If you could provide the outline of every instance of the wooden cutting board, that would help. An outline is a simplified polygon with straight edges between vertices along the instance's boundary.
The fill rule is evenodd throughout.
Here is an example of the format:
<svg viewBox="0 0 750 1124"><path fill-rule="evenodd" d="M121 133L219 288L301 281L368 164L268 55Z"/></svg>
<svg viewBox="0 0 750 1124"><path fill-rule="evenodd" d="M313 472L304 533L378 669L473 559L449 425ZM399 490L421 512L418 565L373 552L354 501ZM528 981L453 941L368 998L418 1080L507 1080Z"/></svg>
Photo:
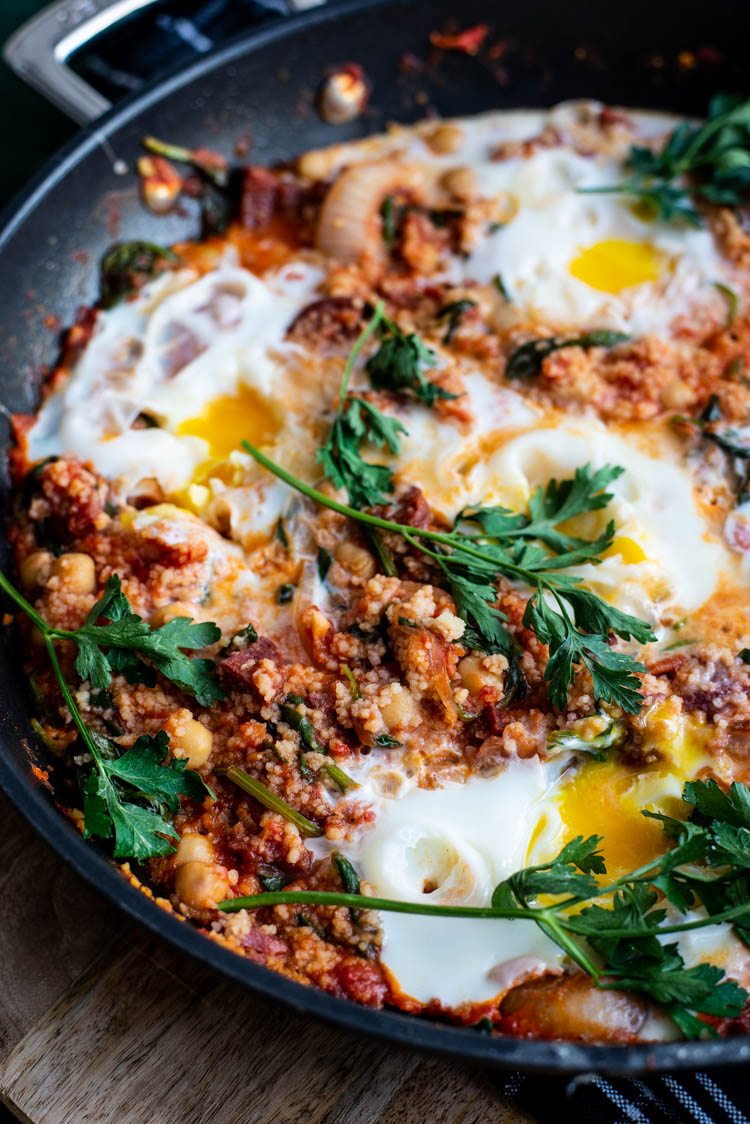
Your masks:
<svg viewBox="0 0 750 1124"><path fill-rule="evenodd" d="M420 1055L305 1020L234 987L142 932L66 868L0 794L0 1100L18 1119L35 1124L301 1124L417 1124L430 1121L451 1124L530 1124L529 1119L501 1101L488 1074L438 1058Z"/></svg>

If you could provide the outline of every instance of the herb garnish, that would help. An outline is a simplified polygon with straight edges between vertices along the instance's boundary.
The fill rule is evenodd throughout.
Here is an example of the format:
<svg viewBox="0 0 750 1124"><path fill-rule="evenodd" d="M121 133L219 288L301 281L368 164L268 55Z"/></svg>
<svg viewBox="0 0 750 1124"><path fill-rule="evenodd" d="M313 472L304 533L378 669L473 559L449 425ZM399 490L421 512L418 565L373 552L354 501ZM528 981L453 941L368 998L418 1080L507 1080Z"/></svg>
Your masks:
<svg viewBox="0 0 750 1124"><path fill-rule="evenodd" d="M690 418L683 415L675 415L673 422L688 425L700 430L702 437L716 445L734 462L738 461L744 464L743 471L736 471L740 481L737 498L738 505L745 503L750 497L750 441L730 426L717 427L722 418L718 395L712 394L700 415L695 418ZM735 462L734 469L738 468Z"/></svg>
<svg viewBox="0 0 750 1124"><path fill-rule="evenodd" d="M505 375L507 379L528 378L539 375L544 360L553 352L560 349L577 346L586 349L594 347L611 347L628 340L629 336L620 332L605 330L595 330L575 338L549 337L532 339L518 347L510 356L506 364Z"/></svg>
<svg viewBox="0 0 750 1124"><path fill-rule="evenodd" d="M169 629L176 620L153 632L132 612L116 575L110 578L104 593L80 630L54 629L45 621L0 572L0 586L40 631L61 693L93 768L81 766L84 801L84 835L114 839L113 856L140 859L171 853L178 835L165 816L179 809L179 794L200 801L210 792L197 772L186 769L186 761L173 758L166 762L169 740L167 733L140 737L131 748L118 756L119 747L85 724L60 666L54 642L59 639L72 641L79 647L75 667L82 679L89 679L93 688L101 690L109 685L118 657L137 659L137 650L157 665L168 678L193 694L217 698L214 676L203 666L211 661L193 660L177 648L177 639L183 647L202 647L219 631L215 625L192 626L184 619L179 630ZM150 644L142 637L139 623L150 633ZM95 625L100 616L109 617L110 625ZM198 637L188 629L201 629ZM195 669L182 665L199 665Z"/></svg>
<svg viewBox="0 0 750 1124"><path fill-rule="evenodd" d="M632 174L624 183L615 186L578 188L581 193L609 192L633 195L660 219L667 221L678 217L696 228L701 225L701 215L690 203L691 196L702 202L738 207L746 202L750 185L750 101L739 96L722 94L711 99L706 124L697 126L684 121L670 133L663 148L655 153L649 147L632 146L625 166Z"/></svg>
<svg viewBox="0 0 750 1124"><path fill-rule="evenodd" d="M99 293L99 303L102 308L109 309L134 292L166 266L179 264L180 259L171 249L139 239L114 245L103 257L100 266Z"/></svg>
<svg viewBox="0 0 750 1124"><path fill-rule="evenodd" d="M564 751L582 752L589 754L596 760L605 760L606 754L602 752L617 745L624 739L626 732L624 724L620 721L612 719L606 727L598 733L585 736L575 727L565 730L557 730L550 734L547 740L547 752L552 755Z"/></svg>
<svg viewBox="0 0 750 1124"><path fill-rule="evenodd" d="M662 938L731 920L738 938L750 945L750 794L746 786L734 783L726 794L714 781L686 783L682 798L694 807L688 822L648 811L642 814L661 821L674 846L664 854L608 883L601 884L594 876L607 874L598 836L573 838L551 861L526 867L499 884L486 907L453 906L385 899L353 893L294 891L240 897L217 903L222 912L296 903L357 908L430 916L532 920L590 976L597 987L639 993L661 1006L688 1039L716 1033L698 1014L722 1018L737 1018L749 999L748 993L716 966L704 962L687 968L676 943L662 943ZM701 905L709 915L692 921L668 922L667 911L658 906L660 892L680 915ZM540 897L557 899L541 906Z"/></svg>
<svg viewBox="0 0 750 1124"><path fill-rule="evenodd" d="M360 452L361 441L367 440L381 448L387 446L391 453L396 454L400 451L400 435L407 432L399 421L384 414L372 403L348 393L348 386L354 363L367 340L377 328L383 315L384 306L382 300L376 307L370 320L356 341L347 359L340 386L337 412L327 442L318 450L317 459L323 466L324 472L337 488L346 488L350 502L355 507L376 505L387 502L387 494L393 490L393 474L388 466L365 461Z"/></svg>
<svg viewBox="0 0 750 1124"><path fill-rule="evenodd" d="M232 766L225 771L226 778L257 800L261 805L278 814L296 826L303 837L317 837L323 835L323 829L288 804L279 796L272 792L256 778L237 767Z"/></svg>
<svg viewBox="0 0 750 1124"><path fill-rule="evenodd" d="M213 623L194 624L190 618L177 617L155 630L134 612L122 591L119 576L115 574L108 581L102 595L92 608L82 626L77 631L44 627L52 638L74 641L78 651L74 667L82 680L88 679L95 690L106 689L112 681L112 671L122 673L130 683L142 682L152 687L156 681L155 668L181 689L195 697L201 705L208 706L225 696L217 680L215 664L212 660L188 658L183 649L194 650L204 648L222 638L220 629Z"/></svg>
<svg viewBox="0 0 750 1124"><path fill-rule="evenodd" d="M131 748L118 756L118 747L87 726L88 737L81 736L95 764L83 786L84 798L83 806L85 835L109 838L114 834L113 857L142 859L170 853L175 849L171 840L180 838L166 815L179 811L179 795L185 795L199 802L212 793L197 772L187 769L185 760L173 758L165 763L169 745L169 736L162 730L155 736L141 735Z"/></svg>
<svg viewBox="0 0 750 1124"><path fill-rule="evenodd" d="M443 339L444 345L451 341L462 320L464 313L477 306L475 301L465 298L448 303L439 309L436 314L436 320L447 320L447 327Z"/></svg>
<svg viewBox="0 0 750 1124"><path fill-rule="evenodd" d="M612 496L602 490L624 470L609 466L592 474L588 466L578 469L573 480L551 483L533 495L528 516L497 507L463 512L459 520L479 524L477 533L434 531L399 523L339 503L311 487L265 456L246 440L242 446L266 469L315 502L369 526L399 534L409 545L434 561L454 599L457 611L469 627L465 635L470 645L506 655L517 677L517 646L501 612L493 607L498 595L493 583L501 576L522 581L535 591L527 604L522 623L550 646L550 657L545 673L549 696L555 707L564 708L575 665L584 665L592 676L595 699L617 704L630 713L638 712L642 701L637 674L646 668L630 656L613 650L608 643L610 634L644 644L656 639L649 625L617 609L582 587L580 578L559 571L587 560L596 563L612 541L615 526L610 522L604 534L593 540L579 539L556 530L558 524L576 515L603 508Z"/></svg>
<svg viewBox="0 0 750 1124"><path fill-rule="evenodd" d="M230 168L226 159L220 154L204 148L190 149L161 141L148 135L143 141L144 146L152 152L169 160L188 164L201 177L201 204L202 234L203 238L226 231L238 201L236 197L235 183L237 176Z"/></svg>
<svg viewBox="0 0 750 1124"><path fill-rule="evenodd" d="M368 326L376 324L380 347L366 362L365 367L374 388L395 391L410 391L428 407L433 407L438 399L454 399L458 397L425 378L423 368L433 368L437 364L434 352L428 348L416 333L405 333L384 314L382 302L380 302ZM475 302L454 302L454 306L446 306L457 316L453 331L464 308L456 312L457 306ZM449 329L448 340L453 332Z"/></svg>
<svg viewBox="0 0 750 1124"><path fill-rule="evenodd" d="M226 189L229 179L229 169L226 159L222 156L207 149L191 149L161 141L151 136L146 136L143 140L144 147L156 154L179 163L188 163L213 183L217 187Z"/></svg>

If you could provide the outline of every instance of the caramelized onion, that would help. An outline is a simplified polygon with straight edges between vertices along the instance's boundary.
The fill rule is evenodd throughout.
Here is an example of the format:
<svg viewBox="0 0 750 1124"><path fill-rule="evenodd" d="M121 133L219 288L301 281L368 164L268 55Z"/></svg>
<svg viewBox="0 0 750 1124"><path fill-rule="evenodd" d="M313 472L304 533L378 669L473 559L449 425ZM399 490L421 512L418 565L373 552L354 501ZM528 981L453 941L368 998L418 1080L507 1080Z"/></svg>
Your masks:
<svg viewBox="0 0 750 1124"><path fill-rule="evenodd" d="M584 1042L635 1042L647 1019L648 1005L643 999L620 991L598 989L587 975L579 974L558 978L549 976L521 984L506 994L501 1006L502 1024L504 1031L523 1037L563 1039Z"/></svg>
<svg viewBox="0 0 750 1124"><path fill-rule="evenodd" d="M346 263L355 263L365 258L376 261L384 256L380 208L384 199L395 191L419 191L423 183L423 175L418 168L391 160L354 164L343 171L330 189L321 207L316 234L316 247L325 255Z"/></svg>

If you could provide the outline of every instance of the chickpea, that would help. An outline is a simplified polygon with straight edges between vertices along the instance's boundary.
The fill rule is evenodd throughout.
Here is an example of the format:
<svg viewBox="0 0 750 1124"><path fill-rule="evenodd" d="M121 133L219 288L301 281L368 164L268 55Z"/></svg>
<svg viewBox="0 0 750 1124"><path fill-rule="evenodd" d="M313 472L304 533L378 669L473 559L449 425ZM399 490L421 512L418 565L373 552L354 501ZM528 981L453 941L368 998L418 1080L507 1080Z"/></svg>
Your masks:
<svg viewBox="0 0 750 1124"><path fill-rule="evenodd" d="M51 573L55 558L48 550L38 550L29 555L20 565L20 575L23 588L30 592L45 585Z"/></svg>
<svg viewBox="0 0 750 1124"><path fill-rule="evenodd" d="M89 594L94 592L96 588L96 571L93 559L87 554L72 552L61 556L54 561L51 570L52 576L57 577L65 590L72 593L81 594Z"/></svg>
<svg viewBox="0 0 750 1124"><path fill-rule="evenodd" d="M472 168L465 166L461 166L446 171L441 178L440 182L445 191L455 200L463 202L469 201L476 193L476 180Z"/></svg>
<svg viewBox="0 0 750 1124"><path fill-rule="evenodd" d="M164 727L170 738L170 746L173 756L187 759L187 768L196 769L204 765L210 757L213 743L213 735L209 729L191 716L189 711L181 709L171 715Z"/></svg>
<svg viewBox="0 0 750 1124"><path fill-rule="evenodd" d="M223 868L215 864L210 864L200 861L189 861L178 867L175 882L175 890L180 900L189 907L198 910L214 908L217 902L225 899L229 891L229 881Z"/></svg>
<svg viewBox="0 0 750 1124"><path fill-rule="evenodd" d="M455 152L463 140L463 134L460 128L449 123L445 123L437 126L425 139L428 146L434 153L444 155Z"/></svg>
<svg viewBox="0 0 750 1124"><path fill-rule="evenodd" d="M689 385L683 381L677 381L668 384L663 388L661 396L663 405L668 408L673 409L678 409L686 407L692 403L694 396L694 392Z"/></svg>
<svg viewBox="0 0 750 1124"><path fill-rule="evenodd" d="M351 542L342 542L336 547L335 556L337 562L356 576L365 580L373 577L376 571L375 559L369 551Z"/></svg>
<svg viewBox="0 0 750 1124"><path fill-rule="evenodd" d="M175 863L177 867L190 863L197 863L212 864L215 859L215 848L212 842L207 836L196 833L183 835L175 854Z"/></svg>
<svg viewBox="0 0 750 1124"><path fill-rule="evenodd" d="M390 731L396 730L411 724L416 716L416 705L411 693L401 686L399 690L394 690L389 701L380 707L381 717Z"/></svg>
<svg viewBox="0 0 750 1124"><path fill-rule="evenodd" d="M331 174L331 163L330 156L323 150L312 150L299 157L297 163L297 170L303 176L312 180L320 180L329 178Z"/></svg>
<svg viewBox="0 0 750 1124"><path fill-rule="evenodd" d="M479 659L475 656L469 655L460 660L457 668L460 675L462 684L471 694L476 695L486 683L486 676Z"/></svg>
<svg viewBox="0 0 750 1124"><path fill-rule="evenodd" d="M504 680L504 673L498 670L494 670L484 665L481 659L472 655L468 655L458 662L458 671L460 675L462 684L472 695L478 695L482 688L489 685L502 688Z"/></svg>
<svg viewBox="0 0 750 1124"><path fill-rule="evenodd" d="M198 606L187 602L178 601L156 608L152 613L150 619L150 624L152 628L158 628L176 618L190 618L194 620L200 620L200 610Z"/></svg>

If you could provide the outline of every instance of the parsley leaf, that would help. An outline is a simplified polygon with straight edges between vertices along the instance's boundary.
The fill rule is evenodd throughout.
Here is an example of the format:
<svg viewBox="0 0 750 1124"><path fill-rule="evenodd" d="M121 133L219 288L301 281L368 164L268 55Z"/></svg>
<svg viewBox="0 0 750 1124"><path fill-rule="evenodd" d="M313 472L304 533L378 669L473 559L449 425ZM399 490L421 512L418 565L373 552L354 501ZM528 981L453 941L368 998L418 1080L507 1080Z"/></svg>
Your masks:
<svg viewBox="0 0 750 1124"><path fill-rule="evenodd" d="M428 407L432 407L438 399L454 399L458 396L451 393L424 377L423 368L433 368L436 364L435 355L415 333L404 333L393 321L381 314L377 327L380 347L367 361L365 366L374 388L395 391L410 391Z"/></svg>
<svg viewBox="0 0 750 1124"><path fill-rule="evenodd" d="M198 773L186 768L187 761L173 758L165 763L169 746L169 736L162 731L154 737L147 735L140 736L132 747L118 757L116 745L89 729L88 747L92 752L94 767L84 784L84 835L114 839L113 855L117 858L129 857L140 860L172 852L177 834L167 815L173 815L179 810L181 794L200 802L211 793Z"/></svg>
<svg viewBox="0 0 750 1124"><path fill-rule="evenodd" d="M399 435L407 433L404 427L397 419L386 416L372 404L362 399L348 396L342 409L335 419L328 440L317 452L317 461L322 464L325 476L338 488L345 488L353 507L370 507L387 502L387 494L393 491L393 473L389 466L366 461L361 455L360 444L364 439L380 447L386 447L395 455L400 449Z"/></svg>
<svg viewBox="0 0 750 1124"><path fill-rule="evenodd" d="M511 354L506 363L505 374L507 379L528 378L536 376L540 373L544 359L553 352L560 349L576 346L586 349L594 347L612 347L629 339L628 335L619 332L606 330L596 330L574 338L550 337L532 339L521 345Z"/></svg>
<svg viewBox="0 0 750 1124"><path fill-rule="evenodd" d="M524 907L540 895L571 894L584 897L592 896L597 892L598 884L591 875L607 871L602 856L598 849L602 839L599 835L585 838L577 836L562 849L555 859L547 863L525 868L498 885L493 894L492 905L513 900Z"/></svg>
<svg viewBox="0 0 750 1124"><path fill-rule="evenodd" d="M650 628L641 621L620 612L589 592L575 588L555 589L558 610L553 609L544 597L545 588L541 585L527 603L522 623L535 632L538 638L549 645L550 654L544 677L548 685L548 694L554 705L561 709L566 705L568 687L572 679L574 665L582 664L592 676L595 698L616 704L629 713L637 713L641 704L640 683L635 672L646 672L646 667L628 655L613 651L606 638L610 630L623 638L636 638L643 644L652 634ZM575 611L572 618L563 603L564 598ZM578 626L580 617L582 624L589 629L585 632Z"/></svg>
<svg viewBox="0 0 750 1124"><path fill-rule="evenodd" d="M750 101L738 96L722 94L711 99L706 124L696 126L684 121L671 132L662 148L656 152L644 146L632 146L625 166L633 174L622 184L601 188L578 188L581 193L610 192L633 195L657 217L666 221L678 218L695 227L701 226L701 215L691 203L691 196L703 202L739 207L747 201L750 184Z"/></svg>
<svg viewBox="0 0 750 1124"><path fill-rule="evenodd" d="M370 320L356 341L348 357L342 377L337 412L328 438L317 454L317 461L322 464L325 476L338 488L346 488L351 505L356 508L374 506L387 502L387 494L393 491L393 473L387 465L368 462L361 455L360 446L363 441L367 441L396 455L400 450L400 436L408 432L399 421L384 414L372 403L348 393L348 385L355 362L366 341L378 326L383 316L383 302L379 302Z"/></svg>
<svg viewBox="0 0 750 1124"><path fill-rule="evenodd" d="M53 636L73 640L78 650L74 668L82 679L88 679L95 690L104 689L111 683L113 671L122 671L131 682L145 682L153 687L155 680L150 663L169 680L207 706L225 696L218 683L213 660L187 657L184 650L202 649L221 638L220 629L213 623L194 624L189 618L178 617L155 629L134 612L122 591L119 576L115 574L109 579L102 595L92 608L82 627L74 631L52 629Z"/></svg>
<svg viewBox="0 0 750 1124"><path fill-rule="evenodd" d="M602 535L593 540L584 540L558 531L558 525L580 515L604 509L614 496L605 490L608 484L622 475L625 470L617 466L605 466L593 473L588 464L577 469L572 479L560 481L550 480L545 489L538 487L530 498L528 516L503 507L464 509L455 522L470 521L478 524L487 537L500 541L508 548L513 540L540 540L560 557L556 565L569 566L584 561L595 561L611 544L614 534L614 523L610 522ZM545 569L550 567L550 558L544 555Z"/></svg>

